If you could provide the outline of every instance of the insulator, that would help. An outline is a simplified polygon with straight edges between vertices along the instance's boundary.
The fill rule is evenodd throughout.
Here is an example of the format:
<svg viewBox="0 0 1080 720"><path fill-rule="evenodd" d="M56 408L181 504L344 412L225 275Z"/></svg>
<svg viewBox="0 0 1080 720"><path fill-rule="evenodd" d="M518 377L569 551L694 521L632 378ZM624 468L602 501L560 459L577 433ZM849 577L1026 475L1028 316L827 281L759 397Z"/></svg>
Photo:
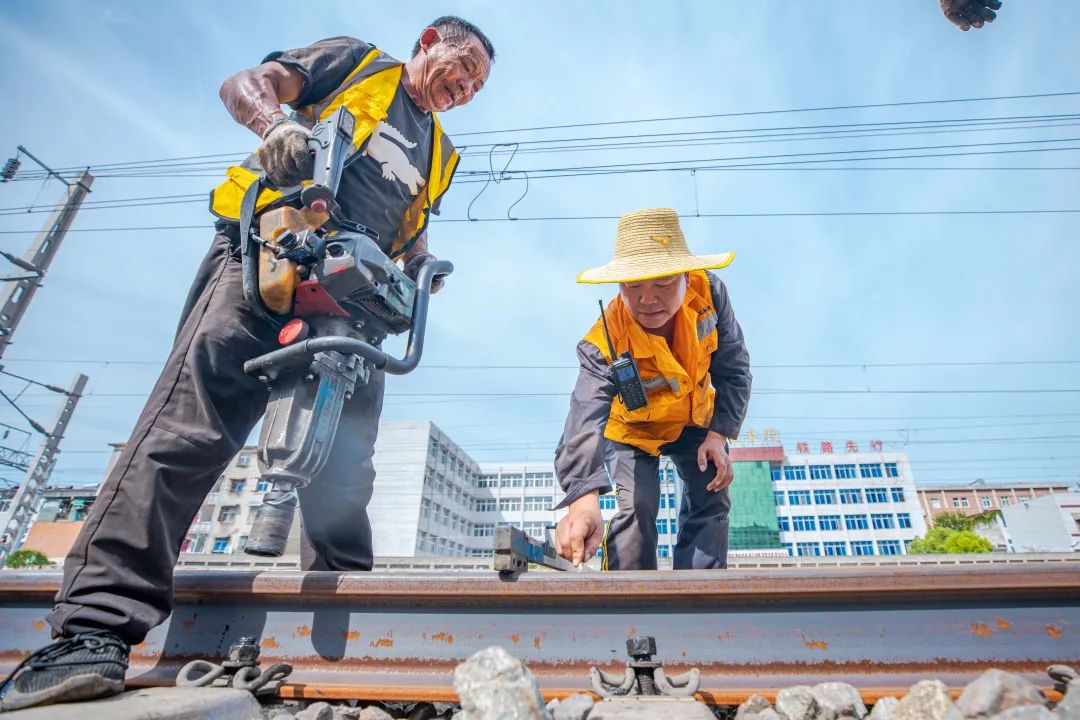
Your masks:
<svg viewBox="0 0 1080 720"><path fill-rule="evenodd" d="M0 182L6 182L12 180L19 169L21 165L21 161L16 157L11 157L5 162L2 169L0 169Z"/></svg>

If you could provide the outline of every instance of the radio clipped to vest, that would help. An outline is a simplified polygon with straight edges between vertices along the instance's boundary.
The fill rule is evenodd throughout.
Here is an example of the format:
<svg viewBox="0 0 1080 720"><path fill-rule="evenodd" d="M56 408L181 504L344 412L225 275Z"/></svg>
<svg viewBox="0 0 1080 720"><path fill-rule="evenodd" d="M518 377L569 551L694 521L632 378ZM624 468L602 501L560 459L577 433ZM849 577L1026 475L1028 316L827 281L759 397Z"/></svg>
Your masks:
<svg viewBox="0 0 1080 720"><path fill-rule="evenodd" d="M600 301L600 315L611 358L610 369L611 380L615 383L619 396L627 410L637 410L648 405L648 400L636 361L628 350L617 357L608 329L602 301Z"/></svg>

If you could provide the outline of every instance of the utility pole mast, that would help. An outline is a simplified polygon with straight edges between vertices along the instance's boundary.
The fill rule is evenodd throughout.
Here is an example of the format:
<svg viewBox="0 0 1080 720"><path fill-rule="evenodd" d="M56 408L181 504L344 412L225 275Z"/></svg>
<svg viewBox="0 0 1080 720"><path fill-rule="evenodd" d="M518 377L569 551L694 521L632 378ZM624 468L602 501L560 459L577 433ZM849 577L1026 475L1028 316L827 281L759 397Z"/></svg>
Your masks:
<svg viewBox="0 0 1080 720"><path fill-rule="evenodd" d="M20 276L2 278L9 283L0 294L0 359L11 342L11 339L26 308L33 297L62 242L93 182L93 176L87 171L83 171L73 183L61 179L68 186L61 206L53 212L22 259L1 250L0 255L28 274ZM27 150L19 146L19 151L36 160ZM42 164L51 175L61 177Z"/></svg>
<svg viewBox="0 0 1080 720"><path fill-rule="evenodd" d="M65 194L22 259L1 250L0 254L26 274L0 278L7 285L0 293L0 359L11 343L14 332L45 275L93 182L93 176L85 170L73 181L66 180L19 145L19 154L27 156L67 186ZM44 443L30 462L28 454L8 448L0 448L3 464L26 470L25 476L6 510L0 512L0 567L4 564L9 554L16 549L32 517L42 490L48 481L69 421L87 382L87 376L78 373L69 389L46 387L64 394L65 398L51 429L47 430L27 416L4 394L0 392L30 424L35 430L44 434ZM0 172L0 183L13 179L20 164L18 156L7 161Z"/></svg>
<svg viewBox="0 0 1080 720"><path fill-rule="evenodd" d="M0 568L5 563L10 553L16 549L29 522L32 518L40 494L48 482L60 445L69 422L88 380L87 375L77 374L55 419L52 428L46 435L45 441L29 466L22 482L15 494L7 511L0 514Z"/></svg>

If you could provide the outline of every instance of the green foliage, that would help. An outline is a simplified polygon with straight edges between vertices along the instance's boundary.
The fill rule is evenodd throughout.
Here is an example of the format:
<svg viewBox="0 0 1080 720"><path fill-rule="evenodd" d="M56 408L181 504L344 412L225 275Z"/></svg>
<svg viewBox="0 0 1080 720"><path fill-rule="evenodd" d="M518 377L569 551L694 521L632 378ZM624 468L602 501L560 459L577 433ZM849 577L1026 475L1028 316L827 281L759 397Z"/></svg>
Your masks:
<svg viewBox="0 0 1080 720"><path fill-rule="evenodd" d="M937 525L929 530L925 538L917 538L910 544L909 554L943 554L984 553L992 551L993 547L992 543L969 530L957 530Z"/></svg>
<svg viewBox="0 0 1080 720"><path fill-rule="evenodd" d="M10 554L4 566L11 568L42 567L53 565L44 554L39 551L30 549L20 549Z"/></svg>
<svg viewBox="0 0 1080 720"><path fill-rule="evenodd" d="M970 530L973 524L970 517L958 512L944 512L935 517L933 521L935 528L944 528L957 531Z"/></svg>
<svg viewBox="0 0 1080 720"><path fill-rule="evenodd" d="M959 531L954 533L945 540L945 552L954 554L971 553L984 553L991 552L993 548L992 543L988 540L971 531Z"/></svg>
<svg viewBox="0 0 1080 720"><path fill-rule="evenodd" d="M940 527L958 531L971 531L978 527L993 525L1001 514L1000 510L993 510L974 515L967 515L957 512L943 512L934 519L934 527Z"/></svg>
<svg viewBox="0 0 1080 720"><path fill-rule="evenodd" d="M945 553L945 543L949 536L957 531L944 527L934 527L930 529L925 537L918 537L914 539L909 548L909 554L928 554Z"/></svg>

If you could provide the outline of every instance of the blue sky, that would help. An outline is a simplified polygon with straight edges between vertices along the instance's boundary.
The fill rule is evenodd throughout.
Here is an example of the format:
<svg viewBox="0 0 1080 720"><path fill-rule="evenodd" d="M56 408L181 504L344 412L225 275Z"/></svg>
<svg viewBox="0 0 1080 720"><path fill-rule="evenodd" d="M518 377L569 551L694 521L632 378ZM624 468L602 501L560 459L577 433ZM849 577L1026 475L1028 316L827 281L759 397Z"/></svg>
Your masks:
<svg viewBox="0 0 1080 720"><path fill-rule="evenodd" d="M458 268L434 304L424 366L411 376L390 380L385 419L432 419L479 460L550 459L574 379L574 347L611 289L574 285L575 273L610 257L614 220L461 222L481 185L464 172L488 168L485 142L820 125L1079 113L1080 96L730 117L468 136L477 131L709 114L1080 91L1080 49L1070 29L1080 24L1080 4L1006 1L998 23L964 34L943 20L936 0L872 3L556 2L326 3L231 3L41 2L7 0L0 27L8 59L0 71L8 96L0 155L24 145L48 163L63 167L248 151L257 139L230 119L216 96L222 79L275 51L342 34L361 37L402 58L425 23L441 13L458 13L483 27L499 50L492 77L475 103L442 116L448 133L472 149L431 233L431 248ZM682 213L689 242L698 252L736 251L736 261L723 272L754 361L757 389L746 428L778 427L786 443L880 439L909 453L919 481L1075 479L1080 471L1080 393L995 392L1080 387L1078 364L868 367L862 364L1080 360L1075 280L1080 261L1074 214L696 218L694 214L1023 209L1077 209L1078 172L991 169L1009 166L1080 166L1076 151L844 163L865 166L965 166L976 171L773 170L628 174L533 180L512 214L518 217L614 216L641 207L670 206ZM77 370L90 375L90 392L77 410L54 481L84 483L100 478L110 443L125 440L170 344L184 295L211 236L203 200L141 208L83 210L74 228L203 225L208 229L70 234L5 357L7 370L64 385ZM542 154L517 154L511 170L787 153L1060 139L1040 146L1080 146L1080 126L1063 121L1052 127ZM98 179L92 200L203 193L217 183L216 170L202 176ZM475 198L473 217L501 219L526 189L520 173ZM0 186L0 208L21 208L56 200L56 183L18 182ZM19 404L45 424L56 404L31 388ZM45 215L3 212L0 230L36 230ZM980 390L970 394L768 392L772 390ZM31 235L1 234L0 248L22 255ZM465 369L461 366L545 366L528 370ZM778 368L773 365L853 364L845 368ZM0 420L17 426L18 416L4 408ZM17 393L22 386L8 377L0 387ZM492 396L512 392L553 393L526 397ZM484 393L464 397L403 393Z"/></svg>

